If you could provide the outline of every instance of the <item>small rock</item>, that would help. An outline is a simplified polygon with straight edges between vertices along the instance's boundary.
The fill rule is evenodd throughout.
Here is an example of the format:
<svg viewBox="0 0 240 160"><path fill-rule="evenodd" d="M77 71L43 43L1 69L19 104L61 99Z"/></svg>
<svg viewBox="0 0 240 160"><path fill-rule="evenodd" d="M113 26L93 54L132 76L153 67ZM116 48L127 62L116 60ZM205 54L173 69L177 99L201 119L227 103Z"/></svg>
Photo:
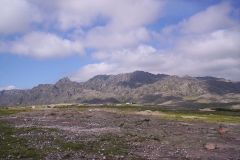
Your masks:
<svg viewBox="0 0 240 160"><path fill-rule="evenodd" d="M151 120L147 118L142 121L146 122L149 122Z"/></svg>
<svg viewBox="0 0 240 160"><path fill-rule="evenodd" d="M207 145L206 143L204 147L208 150L212 150L216 149L216 144L212 143L207 143Z"/></svg>
<svg viewBox="0 0 240 160"><path fill-rule="evenodd" d="M121 127L125 126L124 125L124 123L122 123L118 126Z"/></svg>
<svg viewBox="0 0 240 160"><path fill-rule="evenodd" d="M220 135L221 133L221 135L226 133L227 131L228 133L228 128L227 128L223 126L219 126L218 131Z"/></svg>

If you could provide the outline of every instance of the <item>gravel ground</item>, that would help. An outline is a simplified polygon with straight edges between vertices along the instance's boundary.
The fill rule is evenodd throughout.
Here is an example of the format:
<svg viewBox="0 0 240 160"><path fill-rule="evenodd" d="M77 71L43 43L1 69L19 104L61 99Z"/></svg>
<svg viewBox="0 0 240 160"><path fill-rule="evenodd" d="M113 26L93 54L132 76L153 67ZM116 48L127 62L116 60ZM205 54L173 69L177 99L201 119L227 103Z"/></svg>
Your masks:
<svg viewBox="0 0 240 160"><path fill-rule="evenodd" d="M163 119L160 115L149 114L150 111L137 113L129 113L119 112L109 109L90 109L82 110L74 109L55 109L39 110L14 114L9 116L1 116L0 121L5 122L19 129L30 129L21 133L17 133L13 136L22 137L28 140L26 144L32 148L50 150L43 154L42 159L151 159L155 160L164 159L188 159L225 160L230 159L235 160L240 159L240 124L227 124L187 121L180 121ZM7 158L5 159L11 159L11 156Z"/></svg>

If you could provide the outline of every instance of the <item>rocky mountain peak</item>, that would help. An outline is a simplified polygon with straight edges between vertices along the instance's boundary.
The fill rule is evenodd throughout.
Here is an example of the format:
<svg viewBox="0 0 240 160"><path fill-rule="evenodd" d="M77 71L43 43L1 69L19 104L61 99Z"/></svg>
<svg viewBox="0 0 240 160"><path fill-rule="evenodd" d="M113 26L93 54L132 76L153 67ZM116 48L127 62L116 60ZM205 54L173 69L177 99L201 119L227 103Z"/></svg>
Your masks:
<svg viewBox="0 0 240 160"><path fill-rule="evenodd" d="M135 80L149 78L150 77L154 77L155 75L154 74L142 71L135 71L131 73L130 74L131 79Z"/></svg>
<svg viewBox="0 0 240 160"><path fill-rule="evenodd" d="M58 83L55 84L59 84L73 82L67 77L65 77L63 78L56 82Z"/></svg>
<svg viewBox="0 0 240 160"><path fill-rule="evenodd" d="M0 92L0 105L18 105L41 104L64 103L102 103L117 103L115 102L123 103L129 101L140 103L157 103L162 101L166 98L173 97L181 98L185 96L195 97L207 94L219 95L220 96L227 94L240 94L240 82L222 81L221 79L213 77L193 77L187 76L183 77L160 74L154 74L142 71L135 71L130 73L125 73L114 75L98 75L85 82L80 83L72 81L67 77L62 78L55 84L42 84L28 90L13 90Z"/></svg>
<svg viewBox="0 0 240 160"><path fill-rule="evenodd" d="M92 78L88 80L91 81L96 81L96 80L100 81L104 80L103 81L108 79L110 76L111 75L97 75Z"/></svg>

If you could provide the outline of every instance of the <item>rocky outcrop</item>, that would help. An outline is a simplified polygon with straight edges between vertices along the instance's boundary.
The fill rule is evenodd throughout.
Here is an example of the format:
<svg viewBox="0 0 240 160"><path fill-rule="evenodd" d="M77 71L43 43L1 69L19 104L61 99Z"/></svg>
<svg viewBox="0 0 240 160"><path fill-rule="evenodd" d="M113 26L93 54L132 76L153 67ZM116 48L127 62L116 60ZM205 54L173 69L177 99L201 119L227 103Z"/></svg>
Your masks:
<svg viewBox="0 0 240 160"><path fill-rule="evenodd" d="M80 83L71 81L70 79L65 77L54 84L41 84L29 90L16 90L0 91L0 105L4 106L15 105L49 104L56 103L123 103L127 102L144 103L161 103L164 101L176 99L180 99L184 97L193 97L207 95L215 95L222 96L226 94L240 94L240 82L233 82L222 79L211 77L194 77L184 76L186 77L173 76L162 74L156 74L140 71L134 71L136 72L114 75L98 75L85 82Z"/></svg>

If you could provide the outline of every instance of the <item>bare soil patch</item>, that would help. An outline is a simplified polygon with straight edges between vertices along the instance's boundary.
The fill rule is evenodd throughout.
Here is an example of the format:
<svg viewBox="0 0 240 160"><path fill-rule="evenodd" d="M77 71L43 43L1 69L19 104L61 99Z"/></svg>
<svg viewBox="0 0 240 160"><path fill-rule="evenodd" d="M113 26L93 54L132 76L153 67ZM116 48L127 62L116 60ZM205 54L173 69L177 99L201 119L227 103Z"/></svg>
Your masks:
<svg viewBox="0 0 240 160"><path fill-rule="evenodd" d="M24 144L31 148L34 148L42 152L37 158L46 159L150 159L154 160L165 159L216 159L220 160L227 159L240 159L240 124L200 122L192 121L186 121L160 118L167 115L163 113L154 112L147 110L145 111L126 113L110 109L90 109L80 110L76 108L67 109L63 108L56 108L45 110L37 110L29 112L24 112L6 116L1 116L0 122L8 124L18 130L10 133L12 135L25 140ZM2 155L1 159L26 159L26 157L21 157L21 153L12 155L10 151L8 155ZM0 142L5 142L4 138L5 134L0 134ZM35 159L29 156L28 159Z"/></svg>

